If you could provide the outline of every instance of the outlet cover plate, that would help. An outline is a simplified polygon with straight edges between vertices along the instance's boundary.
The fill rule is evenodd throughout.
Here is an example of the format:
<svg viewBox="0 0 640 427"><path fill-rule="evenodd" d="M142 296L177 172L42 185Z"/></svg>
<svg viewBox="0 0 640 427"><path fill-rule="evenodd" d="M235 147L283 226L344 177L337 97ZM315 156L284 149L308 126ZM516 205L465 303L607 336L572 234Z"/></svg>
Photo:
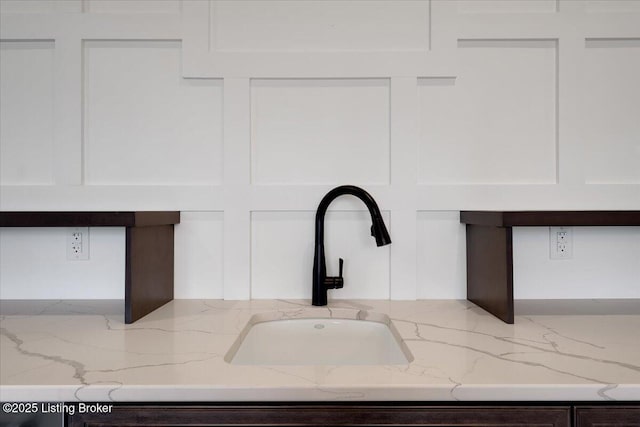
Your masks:
<svg viewBox="0 0 640 427"><path fill-rule="evenodd" d="M66 250L67 260L89 260L89 227L74 227L69 229L67 235Z"/></svg>
<svg viewBox="0 0 640 427"><path fill-rule="evenodd" d="M550 259L571 259L573 255L573 248L572 227L549 227L549 253Z"/></svg>

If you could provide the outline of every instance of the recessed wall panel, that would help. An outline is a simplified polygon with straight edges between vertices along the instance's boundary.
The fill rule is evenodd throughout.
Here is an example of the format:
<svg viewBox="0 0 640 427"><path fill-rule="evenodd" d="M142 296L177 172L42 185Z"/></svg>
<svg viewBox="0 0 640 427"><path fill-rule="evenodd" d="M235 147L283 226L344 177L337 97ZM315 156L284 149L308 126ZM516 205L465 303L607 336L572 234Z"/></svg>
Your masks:
<svg viewBox="0 0 640 427"><path fill-rule="evenodd" d="M389 82L385 79L340 79L330 80L301 79L297 80L251 80L251 142L252 182L259 184L336 184L341 183L380 184L389 183Z"/></svg>
<svg viewBox="0 0 640 427"><path fill-rule="evenodd" d="M288 1L219 1L211 3L211 48L220 51L337 51L370 50L380 51L399 50L427 50L429 46L429 1L306 1L302 2Z"/></svg>
<svg viewBox="0 0 640 427"><path fill-rule="evenodd" d="M181 10L180 1L176 0L85 0L83 4L83 9L85 13L180 13Z"/></svg>
<svg viewBox="0 0 640 427"><path fill-rule="evenodd" d="M1 41L0 49L0 185L47 185L53 183L53 100L53 80L54 41Z"/></svg>
<svg viewBox="0 0 640 427"><path fill-rule="evenodd" d="M51 13L55 11L56 1L54 0L2 0L0 3L0 13Z"/></svg>
<svg viewBox="0 0 640 427"><path fill-rule="evenodd" d="M260 299L295 298L311 299L314 247L315 211L298 211L296 212L252 212L251 255L251 298ZM325 244L327 273L331 276L338 276L338 258L344 258L344 289L328 290L330 299L366 298L375 299L389 299L389 246L377 247L374 240L370 235L371 220L368 211L328 211L325 220ZM389 225L389 212L383 212L384 222ZM353 204L362 203L354 199Z"/></svg>
<svg viewBox="0 0 640 427"><path fill-rule="evenodd" d="M536 184L556 182L556 112L557 108L556 71L556 41L518 40L460 40L458 44L458 74L455 78L419 78L420 105L419 182L426 184Z"/></svg>
<svg viewBox="0 0 640 427"><path fill-rule="evenodd" d="M164 41L85 41L84 54L84 135L85 179L88 184L159 185L203 185L220 184L222 177L222 81L212 79L182 79L180 74L181 58L180 42Z"/></svg>
<svg viewBox="0 0 640 427"><path fill-rule="evenodd" d="M592 13L640 13L640 0L587 0L585 7L586 11Z"/></svg>
<svg viewBox="0 0 640 427"><path fill-rule="evenodd" d="M180 224L175 225L175 299L181 299L214 299L223 297L223 212L189 212L181 211Z"/></svg>
<svg viewBox="0 0 640 427"><path fill-rule="evenodd" d="M584 88L582 105L584 116L582 131L585 153L585 179L587 183L640 183L640 96L640 39L627 39L619 40L595 39L586 41L583 75Z"/></svg>
<svg viewBox="0 0 640 427"><path fill-rule="evenodd" d="M462 13L553 13L557 11L557 0L511 0L507 1L503 0L457 0L458 11Z"/></svg>
<svg viewBox="0 0 640 427"><path fill-rule="evenodd" d="M416 232L417 240L417 299L466 299L466 230L465 225L460 223L460 214L456 211L417 212L417 228Z"/></svg>

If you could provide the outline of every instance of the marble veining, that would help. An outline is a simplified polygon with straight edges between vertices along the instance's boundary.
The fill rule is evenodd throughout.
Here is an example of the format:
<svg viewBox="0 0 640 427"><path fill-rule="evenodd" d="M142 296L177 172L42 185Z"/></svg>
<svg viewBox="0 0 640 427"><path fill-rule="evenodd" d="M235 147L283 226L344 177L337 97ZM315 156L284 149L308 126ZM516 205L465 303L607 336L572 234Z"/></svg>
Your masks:
<svg viewBox="0 0 640 427"><path fill-rule="evenodd" d="M123 323L122 301L0 301L0 400L9 401L310 401L412 400L417 401L490 400L640 400L640 303L625 301L623 310L603 310L601 301L569 301L565 315L560 302L528 303L513 325L507 325L467 301L333 301L326 307L312 307L308 301L280 300L226 301L218 300L175 300L130 326ZM387 316L415 359L407 365L327 366L262 366L230 365L223 358L251 318L256 321L318 317L377 319Z"/></svg>

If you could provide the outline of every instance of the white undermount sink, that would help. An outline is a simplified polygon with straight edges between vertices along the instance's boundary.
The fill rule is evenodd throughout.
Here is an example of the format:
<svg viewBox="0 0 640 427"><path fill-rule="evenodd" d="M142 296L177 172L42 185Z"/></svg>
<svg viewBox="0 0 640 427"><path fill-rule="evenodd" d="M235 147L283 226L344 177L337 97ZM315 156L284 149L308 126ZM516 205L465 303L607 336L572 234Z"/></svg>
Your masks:
<svg viewBox="0 0 640 427"><path fill-rule="evenodd" d="M225 358L228 363L242 365L406 365L414 358L386 315L367 313L367 319L330 317L330 318L315 317L275 320L269 320L269 316L261 315L253 316L232 346Z"/></svg>

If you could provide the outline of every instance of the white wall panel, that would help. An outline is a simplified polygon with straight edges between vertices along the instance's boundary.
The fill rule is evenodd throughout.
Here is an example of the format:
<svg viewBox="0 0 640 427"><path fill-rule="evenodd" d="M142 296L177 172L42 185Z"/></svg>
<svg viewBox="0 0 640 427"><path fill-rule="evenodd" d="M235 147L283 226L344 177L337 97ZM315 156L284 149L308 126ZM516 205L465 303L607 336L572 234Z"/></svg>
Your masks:
<svg viewBox="0 0 640 427"><path fill-rule="evenodd" d="M53 79L54 41L1 41L0 49L0 184L5 185L37 184L44 185L53 183Z"/></svg>
<svg viewBox="0 0 640 427"><path fill-rule="evenodd" d="M311 298L313 257L314 253L315 212L307 211L301 212L252 212L251 297L256 299L269 298ZM354 298L389 299L389 246L377 247L374 240L370 235L371 220L368 211L328 211L325 220L325 246L327 275L338 276L338 258L344 258L344 289L329 290L329 298L339 299ZM389 212L382 212L385 223L389 225ZM346 203L351 204L360 204L358 199Z"/></svg>
<svg viewBox="0 0 640 427"><path fill-rule="evenodd" d="M553 260L549 259L549 227L513 227L514 298L519 299L532 299L549 298L553 299L576 298L640 298L640 227L573 227L573 259Z"/></svg>
<svg viewBox="0 0 640 427"><path fill-rule="evenodd" d="M2 210L183 210L182 223L176 227L175 295L179 298L306 298L310 297L314 210L321 196L335 184L359 184L376 196L390 227L393 245L378 249L369 235L369 218L358 200L341 198L328 216L327 245L329 274L337 272L337 257L345 258L346 288L329 292L337 298L463 298L465 294L464 230L456 214L462 209L640 209L639 84L640 1L473 0L467 1L360 1L0 0L1 76L0 201ZM626 229L607 228L576 232L575 259L563 265L548 262L548 231L518 232L516 292L520 298L635 296L638 280L638 234ZM2 294L34 297L122 297L124 267L94 259L87 264L68 263L59 252L64 229L13 230L2 234ZM124 242L110 237L92 239L93 251L124 251Z"/></svg>
<svg viewBox="0 0 640 427"><path fill-rule="evenodd" d="M466 299L466 230L465 225L460 223L459 212L433 211L431 212L417 212L417 272L418 280L417 299Z"/></svg>
<svg viewBox="0 0 640 427"><path fill-rule="evenodd" d="M223 212L181 212L180 224L175 226L175 298L180 299L200 298L215 299L223 297Z"/></svg>
<svg viewBox="0 0 640 427"><path fill-rule="evenodd" d="M181 9L181 2L177 0L84 0L83 5L83 11L86 13L180 13Z"/></svg>
<svg viewBox="0 0 640 427"><path fill-rule="evenodd" d="M50 13L55 10L56 2L55 0L2 0L0 3L0 13Z"/></svg>
<svg viewBox="0 0 640 427"><path fill-rule="evenodd" d="M583 110L584 123L582 128L586 161L585 170L585 179L587 183L640 183L640 107L640 38L620 40L586 40L585 63L583 78L585 88Z"/></svg>
<svg viewBox="0 0 640 427"><path fill-rule="evenodd" d="M556 183L556 45L554 41L506 40L462 40L458 42L459 72L457 78L420 79L421 136L419 159L419 182L432 184L493 184Z"/></svg>
<svg viewBox="0 0 640 427"><path fill-rule="evenodd" d="M587 12L598 13L640 13L640 0L586 0L586 8Z"/></svg>
<svg viewBox="0 0 640 427"><path fill-rule="evenodd" d="M389 83L386 79L343 79L329 80L301 79L297 80L252 80L251 95L251 144L252 182L258 184L344 184L349 183L374 184L389 183Z"/></svg>
<svg viewBox="0 0 640 427"><path fill-rule="evenodd" d="M553 13L557 11L557 6L558 0L470 0L457 0L458 11L462 13Z"/></svg>
<svg viewBox="0 0 640 427"><path fill-rule="evenodd" d="M66 261L67 228L0 228L0 299L124 299L125 282L125 227L90 227L89 232L89 260L75 261Z"/></svg>
<svg viewBox="0 0 640 427"><path fill-rule="evenodd" d="M125 185L146 184L220 184L222 176L222 81L206 79L187 80L180 77L180 43L169 41L88 41L84 48L84 82L85 112L84 123L85 179L88 184L121 184Z"/></svg>
<svg viewBox="0 0 640 427"><path fill-rule="evenodd" d="M220 51L340 51L429 50L429 2L399 1L307 1L302 2L282 1L213 1L211 5L210 49Z"/></svg>

